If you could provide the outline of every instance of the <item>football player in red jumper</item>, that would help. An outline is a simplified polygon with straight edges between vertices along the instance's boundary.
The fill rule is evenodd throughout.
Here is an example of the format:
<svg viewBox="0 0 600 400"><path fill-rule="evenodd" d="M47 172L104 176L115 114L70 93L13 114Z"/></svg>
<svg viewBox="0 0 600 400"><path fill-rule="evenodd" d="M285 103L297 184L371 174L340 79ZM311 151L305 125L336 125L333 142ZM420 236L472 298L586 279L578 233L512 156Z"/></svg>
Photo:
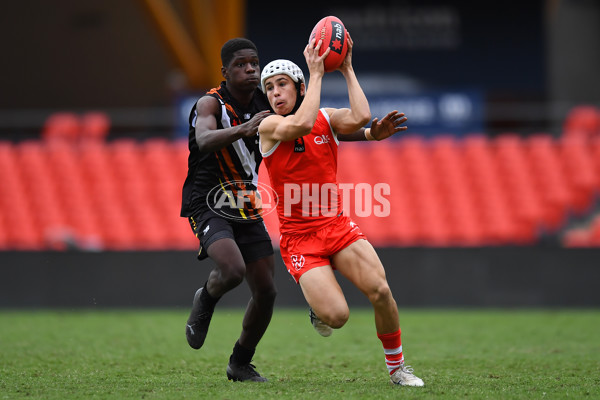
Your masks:
<svg viewBox="0 0 600 400"><path fill-rule="evenodd" d="M369 103L355 75L352 64L352 40L347 33L348 52L339 70L346 79L350 108L320 108L320 98L325 59L330 49L318 56L322 40L317 43L313 40L305 47L304 54L310 75L310 82L306 88L303 74L298 66L287 60L275 60L264 67L261 76L261 85L275 114L264 118L259 125L260 149L269 173L271 184L279 199L277 208L281 235L280 250L287 269L299 285L310 307L313 326L322 336L329 336L333 329L341 328L349 319L349 310L346 300L333 272L335 268L367 296L374 309L376 332L382 343L391 382L398 385L423 386L423 381L414 375L412 368L404 365L397 305L386 279L384 268L376 252L356 223L343 213L341 195L336 177L338 135L351 134L365 126L371 118ZM388 137L397 131L397 124L406 120L401 114L393 112L378 122L374 120L372 126L363 131L367 139Z"/></svg>

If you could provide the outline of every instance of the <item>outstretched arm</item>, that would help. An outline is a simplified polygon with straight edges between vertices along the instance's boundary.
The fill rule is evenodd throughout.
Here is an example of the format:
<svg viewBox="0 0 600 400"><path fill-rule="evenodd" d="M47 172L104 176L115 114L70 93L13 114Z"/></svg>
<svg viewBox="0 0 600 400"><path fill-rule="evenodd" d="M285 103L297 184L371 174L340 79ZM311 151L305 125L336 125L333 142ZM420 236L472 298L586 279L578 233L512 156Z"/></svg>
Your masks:
<svg viewBox="0 0 600 400"><path fill-rule="evenodd" d="M385 117L380 120L377 118L373 119L370 128L362 128L350 134L338 134L338 140L343 141L358 141L375 140L379 141L390 137L399 132L407 130L407 126L403 126L401 125L408 120L404 113L399 113L396 109L385 116Z"/></svg>

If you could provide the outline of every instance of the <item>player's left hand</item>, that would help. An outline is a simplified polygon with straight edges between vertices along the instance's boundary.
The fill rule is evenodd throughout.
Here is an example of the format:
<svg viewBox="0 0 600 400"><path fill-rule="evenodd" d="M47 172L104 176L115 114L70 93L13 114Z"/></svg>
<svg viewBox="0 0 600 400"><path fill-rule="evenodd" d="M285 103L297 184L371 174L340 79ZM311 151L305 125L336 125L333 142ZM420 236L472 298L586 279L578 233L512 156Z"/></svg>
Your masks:
<svg viewBox="0 0 600 400"><path fill-rule="evenodd" d="M371 124L370 134L374 139L378 141L383 140L399 132L407 130L407 126L402 126L402 124L406 122L407 118L404 113L399 113L396 109L387 114L387 115L379 121L378 118L374 118Z"/></svg>
<svg viewBox="0 0 600 400"><path fill-rule="evenodd" d="M352 55L353 41L350 35L349 31L346 31L346 40L348 48L346 56L344 60L338 69L339 70L343 72L343 71L348 69L352 67Z"/></svg>

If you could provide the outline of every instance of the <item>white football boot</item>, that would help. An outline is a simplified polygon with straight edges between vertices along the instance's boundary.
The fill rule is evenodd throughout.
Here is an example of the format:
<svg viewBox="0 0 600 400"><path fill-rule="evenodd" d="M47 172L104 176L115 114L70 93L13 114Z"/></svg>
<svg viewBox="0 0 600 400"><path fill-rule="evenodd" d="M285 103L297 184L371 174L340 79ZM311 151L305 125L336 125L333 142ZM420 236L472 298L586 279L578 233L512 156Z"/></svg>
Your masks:
<svg viewBox="0 0 600 400"><path fill-rule="evenodd" d="M397 385L405 386L420 387L424 386L423 380L417 377L413 373L413 367L401 365L390 377L391 383Z"/></svg>
<svg viewBox="0 0 600 400"><path fill-rule="evenodd" d="M309 314L311 323L316 331L323 337L327 337L331 335L333 331L333 328L332 328L320 320L311 308L309 308Z"/></svg>

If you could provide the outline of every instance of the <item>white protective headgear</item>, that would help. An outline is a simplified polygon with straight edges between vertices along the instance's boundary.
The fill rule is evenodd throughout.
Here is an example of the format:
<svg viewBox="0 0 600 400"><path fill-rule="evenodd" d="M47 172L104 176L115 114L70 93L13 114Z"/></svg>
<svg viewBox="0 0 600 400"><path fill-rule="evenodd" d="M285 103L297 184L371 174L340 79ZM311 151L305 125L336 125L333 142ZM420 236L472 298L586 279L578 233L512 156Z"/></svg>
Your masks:
<svg viewBox="0 0 600 400"><path fill-rule="evenodd" d="M289 76L293 81L297 83L299 82L304 83L304 76L301 69L294 63L288 60L282 59L277 59L267 64L263 69L261 75L261 87L263 92L266 92L265 83L266 79L279 74L285 74Z"/></svg>

